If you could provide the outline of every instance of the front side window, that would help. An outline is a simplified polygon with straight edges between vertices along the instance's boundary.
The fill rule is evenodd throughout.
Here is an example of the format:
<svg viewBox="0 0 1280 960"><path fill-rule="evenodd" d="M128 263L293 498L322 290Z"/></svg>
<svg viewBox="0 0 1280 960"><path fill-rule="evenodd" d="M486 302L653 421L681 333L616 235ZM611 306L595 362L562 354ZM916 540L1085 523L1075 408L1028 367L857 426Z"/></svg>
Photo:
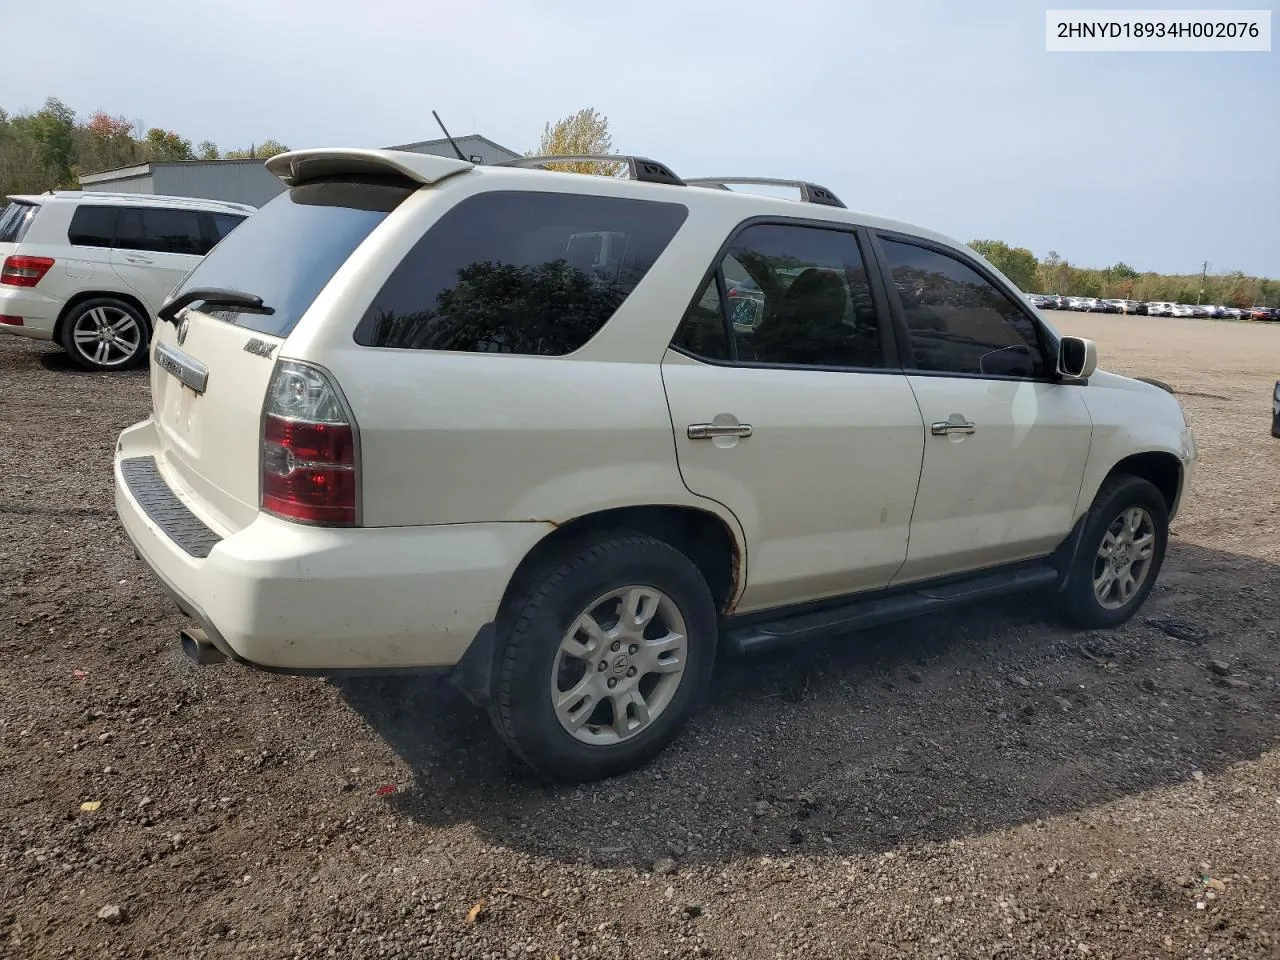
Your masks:
<svg viewBox="0 0 1280 960"><path fill-rule="evenodd" d="M912 366L917 370L985 376L1042 377L1045 373L1044 355L1036 325L1015 301L958 258L928 247L882 238L881 242L896 292L902 305L910 338Z"/></svg>
<svg viewBox="0 0 1280 960"><path fill-rule="evenodd" d="M107 206L81 205L74 212L68 231L68 242L74 246L82 246L108 248L112 246L116 227L119 208Z"/></svg>
<svg viewBox="0 0 1280 960"><path fill-rule="evenodd" d="M115 246L120 249L178 254L203 255L208 249L201 227L201 217L199 212L191 210L148 208L121 208L115 238Z"/></svg>
<svg viewBox="0 0 1280 960"><path fill-rule="evenodd" d="M689 308L672 344L703 359L720 360L727 351L731 359L742 363L865 368L881 368L884 359L879 321L856 238L851 232L795 225L757 224L740 232L716 269L725 291L724 302L709 299L716 278L700 300Z"/></svg>
<svg viewBox="0 0 1280 960"><path fill-rule="evenodd" d="M570 194L497 190L464 199L430 227L396 268L356 328L355 339L360 345L390 348L561 356L580 348L604 326L665 249L688 214L681 204Z"/></svg>

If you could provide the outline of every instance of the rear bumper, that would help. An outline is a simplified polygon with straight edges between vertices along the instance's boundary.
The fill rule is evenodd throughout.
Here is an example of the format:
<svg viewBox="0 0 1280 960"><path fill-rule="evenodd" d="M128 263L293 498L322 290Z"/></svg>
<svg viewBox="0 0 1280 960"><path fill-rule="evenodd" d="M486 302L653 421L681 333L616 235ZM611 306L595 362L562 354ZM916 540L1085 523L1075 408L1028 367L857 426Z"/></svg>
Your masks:
<svg viewBox="0 0 1280 960"><path fill-rule="evenodd" d="M0 324L0 332L40 340L53 340L57 319L63 306L63 301L53 299L40 293L34 288L0 286L0 315L22 317L22 325Z"/></svg>
<svg viewBox="0 0 1280 960"><path fill-rule="evenodd" d="M218 537L194 553L171 534L174 524L140 502L135 475L132 487L126 462L155 456L163 478L163 462L150 419L125 430L118 443L115 466L115 497L118 516L139 554L185 613L202 625L213 642L228 656L259 666L289 672L316 673L437 668L455 666L484 626L493 621L510 578L528 550L552 528L536 522L344 529L309 527L262 514L240 531L217 530L183 492L170 488L170 493Z"/></svg>

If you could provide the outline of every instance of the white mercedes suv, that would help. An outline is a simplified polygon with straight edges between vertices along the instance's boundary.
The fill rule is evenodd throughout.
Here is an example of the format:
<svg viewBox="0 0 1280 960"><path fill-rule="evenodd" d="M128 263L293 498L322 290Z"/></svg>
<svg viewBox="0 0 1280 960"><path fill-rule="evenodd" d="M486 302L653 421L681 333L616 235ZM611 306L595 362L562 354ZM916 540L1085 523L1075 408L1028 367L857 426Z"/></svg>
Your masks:
<svg viewBox="0 0 1280 960"><path fill-rule="evenodd" d="M156 312L167 296L211 248L255 210L251 206L217 201L146 195L65 191L38 195L11 196L0 212L0 332L60 343L77 364L92 371L128 368L144 360Z"/></svg>
<svg viewBox="0 0 1280 960"><path fill-rule="evenodd" d="M266 164L289 188L218 245L160 311L152 362L153 415L119 437L115 465L116 509L137 550L190 620L181 643L196 662L236 661L278 671L323 674L444 669L489 716L511 750L546 775L599 779L641 765L675 736L697 706L719 653L747 654L1016 590L1044 590L1073 623L1101 629L1127 620L1152 590L1193 465L1195 444L1176 398L1157 386L1098 371L1092 342L1058 334L998 271L967 247L927 230L847 210L827 189L796 181L800 202L743 193L756 179L682 180L658 162L622 157L632 179L546 171L547 157L487 166L432 156L353 148L283 153Z"/></svg>

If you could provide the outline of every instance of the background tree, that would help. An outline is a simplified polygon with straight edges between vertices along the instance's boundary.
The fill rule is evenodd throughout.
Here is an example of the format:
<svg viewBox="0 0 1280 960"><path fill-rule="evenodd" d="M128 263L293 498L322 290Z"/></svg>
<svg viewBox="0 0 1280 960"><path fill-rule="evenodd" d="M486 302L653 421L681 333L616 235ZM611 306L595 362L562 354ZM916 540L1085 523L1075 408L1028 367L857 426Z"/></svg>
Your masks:
<svg viewBox="0 0 1280 960"><path fill-rule="evenodd" d="M74 167L75 159L75 113L58 99L52 97L47 99L43 108L33 116L16 118L15 124L26 128L30 137L39 145L44 165L55 178L55 186L70 187L75 185Z"/></svg>
<svg viewBox="0 0 1280 960"><path fill-rule="evenodd" d="M38 193L50 188L57 183L57 174L47 163L43 147L31 134L30 125L24 122L22 117L11 118L6 112L0 110L0 195L20 193Z"/></svg>
<svg viewBox="0 0 1280 960"><path fill-rule="evenodd" d="M553 123L546 124L536 151L526 155L562 155L611 154L615 152L607 118L593 108L584 108L571 115ZM581 173L589 173L617 176L622 170L622 164L600 163L567 163L551 165L550 169Z"/></svg>
<svg viewBox="0 0 1280 960"><path fill-rule="evenodd" d="M214 160L219 159L220 154L216 143L207 140L200 143L196 148L196 155L199 160Z"/></svg>
<svg viewBox="0 0 1280 960"><path fill-rule="evenodd" d="M1022 290L1028 291L1037 285L1037 277L1039 262L1030 250L1020 247L1012 248L1002 241L990 240L974 240L969 246L984 257Z"/></svg>
<svg viewBox="0 0 1280 960"><path fill-rule="evenodd" d="M245 159L260 158L264 160L281 153L288 152L290 148L279 141L270 139L260 144L254 144L248 148L229 151L225 154L227 159Z"/></svg>
<svg viewBox="0 0 1280 960"><path fill-rule="evenodd" d="M141 152L138 144L133 137L131 123L123 117L113 117L100 109L92 115L88 122L76 128L75 134L76 150L75 168L77 175L94 173L129 165L141 159Z"/></svg>
<svg viewBox="0 0 1280 960"><path fill-rule="evenodd" d="M184 160L194 159L191 142L181 137L175 132L153 127L147 131L143 141L143 149L147 159L155 161Z"/></svg>

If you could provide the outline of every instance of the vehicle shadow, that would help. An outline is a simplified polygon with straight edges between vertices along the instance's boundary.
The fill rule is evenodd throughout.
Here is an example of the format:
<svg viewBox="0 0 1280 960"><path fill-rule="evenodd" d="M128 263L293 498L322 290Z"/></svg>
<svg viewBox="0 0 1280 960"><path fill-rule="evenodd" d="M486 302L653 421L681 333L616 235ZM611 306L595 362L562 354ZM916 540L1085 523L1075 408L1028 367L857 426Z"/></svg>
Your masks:
<svg viewBox="0 0 1280 960"><path fill-rule="evenodd" d="M60 349L52 349L38 354L38 363L48 371L59 374L72 374L86 376L143 377L147 376L147 367L143 365L120 370L90 371L76 364L66 352Z"/></svg>
<svg viewBox="0 0 1280 960"><path fill-rule="evenodd" d="M484 716L439 678L341 682L342 696L413 769L415 781L391 799L406 816L437 826L469 823L490 843L553 859L645 867L666 856L692 864L780 853L847 855L888 850L905 843L948 840L1088 808L1118 797L1166 786L1257 756L1280 740L1280 618L1272 599L1280 594L1280 565L1181 543L1175 540L1158 587L1134 621L1112 632L1080 632L1052 624L1042 596L1007 600L814 644L785 654L721 663L708 703L687 731L648 768L609 781L584 785L547 784L530 775L504 751Z"/></svg>

